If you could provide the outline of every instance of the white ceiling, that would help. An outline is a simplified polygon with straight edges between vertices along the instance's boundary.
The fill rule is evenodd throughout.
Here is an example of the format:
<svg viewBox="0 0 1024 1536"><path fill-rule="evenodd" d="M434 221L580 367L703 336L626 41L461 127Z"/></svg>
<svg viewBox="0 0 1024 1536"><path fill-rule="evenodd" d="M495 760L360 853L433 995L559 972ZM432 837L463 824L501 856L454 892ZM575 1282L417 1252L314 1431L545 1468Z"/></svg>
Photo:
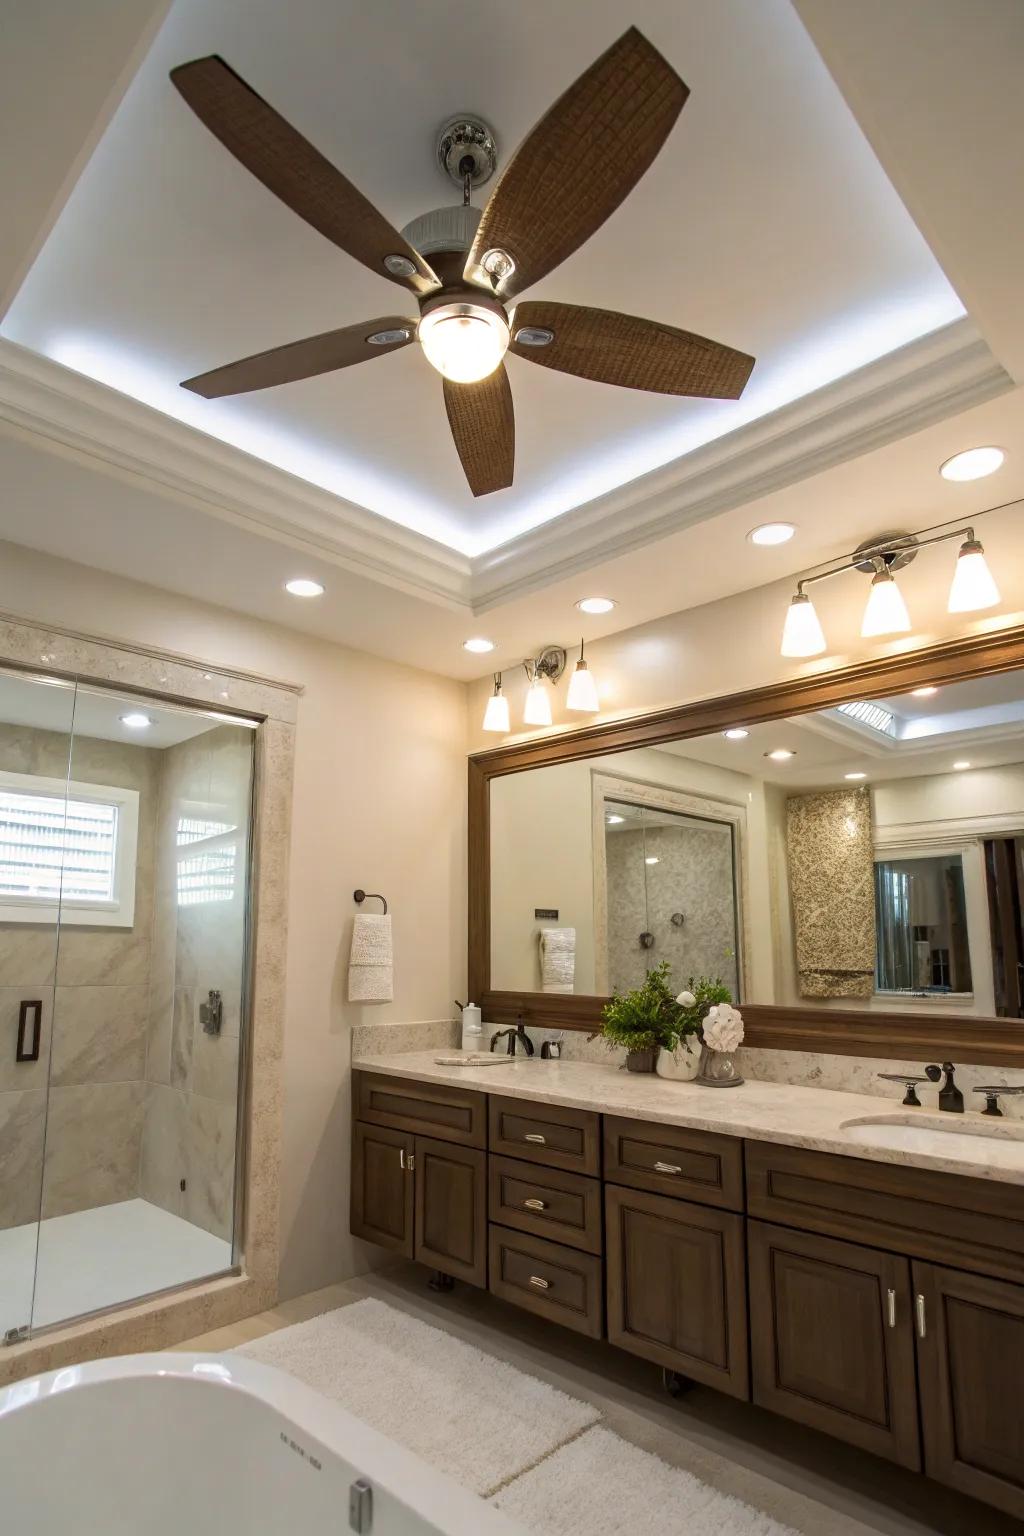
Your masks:
<svg viewBox="0 0 1024 1536"><path fill-rule="evenodd" d="M62 733L74 732L75 739L89 738L121 742L138 748L165 749L221 726L226 722L209 714L153 704L150 700L96 688L75 685L56 679L0 671L0 726L18 726ZM151 724L143 729L126 727L121 717L133 713L145 713Z"/></svg>
<svg viewBox="0 0 1024 1536"><path fill-rule="evenodd" d="M506 155L565 86L623 29L623 10L611 0L558 0L511 7L496 0L451 0L442 10L405 0L371 7L316 0L177 0L3 323L3 334L462 553L479 554L830 381L961 315L962 307L882 170L788 0L636 0L627 19L644 29L689 83L692 94L655 167L601 231L538 287L537 294L647 314L755 353L759 363L742 402L689 402L600 386L511 360L517 415L517 476L512 489L477 501L468 492L444 421L439 380L416 352L378 359L373 365L231 401L205 402L179 389L179 379L242 355L392 309L402 296L307 227L243 170L196 120L166 79L172 65L217 50L377 201L396 225L456 195L433 163L433 135L447 115L467 107L487 114Z"/></svg>

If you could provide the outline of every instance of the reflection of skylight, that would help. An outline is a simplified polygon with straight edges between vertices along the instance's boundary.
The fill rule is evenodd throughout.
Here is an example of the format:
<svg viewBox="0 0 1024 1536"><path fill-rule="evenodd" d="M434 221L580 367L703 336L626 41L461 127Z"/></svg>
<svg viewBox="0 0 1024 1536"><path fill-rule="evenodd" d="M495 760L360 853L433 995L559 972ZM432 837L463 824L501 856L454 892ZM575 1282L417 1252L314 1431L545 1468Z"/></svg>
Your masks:
<svg viewBox="0 0 1024 1536"><path fill-rule="evenodd" d="M892 712L877 704L864 701L856 701L837 706L838 711L880 733L890 737L896 737L897 733L896 718Z"/></svg>

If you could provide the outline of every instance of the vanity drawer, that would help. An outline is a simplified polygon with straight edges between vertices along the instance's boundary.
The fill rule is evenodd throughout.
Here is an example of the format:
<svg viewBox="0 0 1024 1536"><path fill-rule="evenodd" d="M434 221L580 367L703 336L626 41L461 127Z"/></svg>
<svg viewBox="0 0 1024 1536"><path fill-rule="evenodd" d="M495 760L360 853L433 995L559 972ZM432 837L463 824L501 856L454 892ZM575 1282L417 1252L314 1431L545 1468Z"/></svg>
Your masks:
<svg viewBox="0 0 1024 1536"><path fill-rule="evenodd" d="M606 1116L604 1122L604 1149L605 1179L614 1184L675 1196L694 1202L741 1212L744 1206L743 1141L728 1136L623 1118Z"/></svg>
<svg viewBox="0 0 1024 1536"><path fill-rule="evenodd" d="M457 1087L377 1073L354 1070L353 1075L353 1113L356 1120L479 1148L486 1147L486 1096L482 1093Z"/></svg>
<svg viewBox="0 0 1024 1536"><path fill-rule="evenodd" d="M866 1246L1024 1283L1024 1187L1016 1184L748 1140L746 1146L747 1214L780 1225L858 1241Z"/></svg>
<svg viewBox="0 0 1024 1536"><path fill-rule="evenodd" d="M600 1118L597 1113L559 1106L539 1104L492 1094L489 1099L490 1148L491 1152L597 1177L600 1172Z"/></svg>
<svg viewBox="0 0 1024 1536"><path fill-rule="evenodd" d="M593 1338L601 1338L603 1333L603 1280L601 1259L531 1235L491 1225L489 1231L489 1288L493 1294L538 1315Z"/></svg>
<svg viewBox="0 0 1024 1536"><path fill-rule="evenodd" d="M534 1165L491 1154L489 1161L489 1205L491 1221L596 1254L602 1251L601 1184L584 1175Z"/></svg>

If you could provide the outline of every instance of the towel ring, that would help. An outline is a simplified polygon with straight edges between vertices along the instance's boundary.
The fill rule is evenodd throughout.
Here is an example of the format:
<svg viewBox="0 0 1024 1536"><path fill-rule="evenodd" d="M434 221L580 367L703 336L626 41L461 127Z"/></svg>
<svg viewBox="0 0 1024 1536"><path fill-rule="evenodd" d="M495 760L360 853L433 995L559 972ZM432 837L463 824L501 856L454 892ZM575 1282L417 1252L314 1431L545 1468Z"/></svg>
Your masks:
<svg viewBox="0 0 1024 1536"><path fill-rule="evenodd" d="M361 904L365 899L372 899L381 900L383 907L383 914L386 915L388 911L388 904L386 899L381 895L377 893L368 893L361 889L356 889L353 893L353 899L357 904Z"/></svg>

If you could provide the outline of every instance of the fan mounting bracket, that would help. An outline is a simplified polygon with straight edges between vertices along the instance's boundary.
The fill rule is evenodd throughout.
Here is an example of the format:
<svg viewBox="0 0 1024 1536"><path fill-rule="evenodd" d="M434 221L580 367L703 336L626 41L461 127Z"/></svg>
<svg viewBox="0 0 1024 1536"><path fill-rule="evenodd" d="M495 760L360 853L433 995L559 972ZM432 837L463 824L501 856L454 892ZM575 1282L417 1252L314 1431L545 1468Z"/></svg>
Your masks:
<svg viewBox="0 0 1024 1536"><path fill-rule="evenodd" d="M497 150L493 132L483 120L470 114L461 113L448 120L440 130L436 146L437 161L442 171L463 190L468 175L470 186L474 188L485 184L494 173L497 163Z"/></svg>

